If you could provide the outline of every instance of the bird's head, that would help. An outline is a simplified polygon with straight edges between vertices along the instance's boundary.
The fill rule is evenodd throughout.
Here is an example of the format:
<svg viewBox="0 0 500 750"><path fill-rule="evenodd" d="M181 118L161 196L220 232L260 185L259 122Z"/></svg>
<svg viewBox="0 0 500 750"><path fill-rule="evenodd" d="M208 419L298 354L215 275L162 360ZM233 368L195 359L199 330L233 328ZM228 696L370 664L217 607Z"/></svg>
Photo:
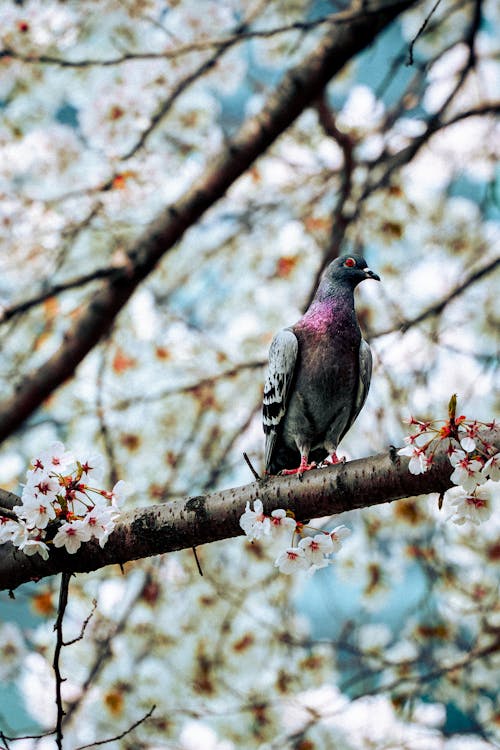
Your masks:
<svg viewBox="0 0 500 750"><path fill-rule="evenodd" d="M326 269L324 273L324 278L329 281L335 283L339 282L343 283L347 282L353 288L362 281L366 279L372 279L380 281L380 277L368 267L366 260L361 255L352 254L341 256L332 261Z"/></svg>

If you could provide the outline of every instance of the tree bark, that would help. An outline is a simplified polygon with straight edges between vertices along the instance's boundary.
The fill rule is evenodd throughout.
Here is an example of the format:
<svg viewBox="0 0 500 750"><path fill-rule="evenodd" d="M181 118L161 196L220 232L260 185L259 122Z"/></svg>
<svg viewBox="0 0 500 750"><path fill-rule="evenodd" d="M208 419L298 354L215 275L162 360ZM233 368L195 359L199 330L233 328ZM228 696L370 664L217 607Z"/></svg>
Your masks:
<svg viewBox="0 0 500 750"><path fill-rule="evenodd" d="M401 13L414 4L417 0L375 1L371 3L354 1L350 9L338 15L338 21L328 26L328 32L318 44L317 49L298 66L287 73L260 113L246 122L225 150L177 203L168 207L128 251L129 262L104 282L85 310L66 333L62 346L38 369L24 376L14 394L0 405L0 442L15 431L43 402L53 391L72 375L80 362L109 330L115 318L140 283L154 268L163 255L179 241L183 235L228 189L248 168L295 120L321 93L329 81L355 55L369 45L384 28Z"/></svg>
<svg viewBox="0 0 500 750"><path fill-rule="evenodd" d="M433 465L426 474L412 475L408 470L408 459L397 455L396 449L374 456L307 472L302 476L270 477L242 486L203 495L170 501L166 497L164 503L125 512L102 550L95 539L82 545L76 554L70 555L63 549L51 548L49 559L45 561L38 555L28 557L8 543L0 546L0 589L14 589L21 584L61 572L89 572L111 564L120 564L133 560L242 535L239 520L247 503L260 499L267 514L278 507L293 511L297 520L330 515L423 494L442 493L452 486L450 479L452 468L443 446L436 453ZM498 428L483 435L492 444L500 445L500 432ZM0 504L9 506L16 497L8 493L1 493Z"/></svg>

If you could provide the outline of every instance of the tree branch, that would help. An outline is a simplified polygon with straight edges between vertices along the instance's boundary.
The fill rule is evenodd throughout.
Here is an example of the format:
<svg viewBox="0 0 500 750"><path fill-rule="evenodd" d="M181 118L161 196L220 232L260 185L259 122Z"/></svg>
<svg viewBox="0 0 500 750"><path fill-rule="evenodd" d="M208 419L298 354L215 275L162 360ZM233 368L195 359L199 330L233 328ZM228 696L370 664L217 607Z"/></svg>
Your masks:
<svg viewBox="0 0 500 750"><path fill-rule="evenodd" d="M131 263L130 273L104 280L102 289L96 293L85 311L66 333L62 347L37 370L25 375L14 394L0 405L0 442L12 433L60 385L73 374L79 363L107 332L118 314L142 280L152 271L164 254L178 242L186 230L210 208L248 168L295 120L321 93L328 82L355 55L371 43L380 31L402 12L414 4L415 0L400 0L390 3L377 0L369 7L360 7L355 1L349 12L360 10L349 23L337 25L329 30L314 52L286 75L261 112L246 122L222 155L211 163L205 172L178 202L167 208L127 252Z"/></svg>
<svg viewBox="0 0 500 750"><path fill-rule="evenodd" d="M442 299L426 308L417 315L413 317L400 322L396 325L370 334L369 339L371 340L398 331L405 334L410 328L423 322L430 317L434 317L440 315L449 303L466 291L469 287L487 275L495 271L500 264L500 256L492 259L489 263L471 273L465 280L456 286Z"/></svg>
<svg viewBox="0 0 500 750"><path fill-rule="evenodd" d="M247 502L262 501L266 514L279 507L293 511L298 520L335 514L422 494L441 493L451 487L450 477L452 469L445 451L442 447L436 453L433 467L425 474L413 475L408 472L408 459L399 457L394 448L386 453L306 473L301 479L296 476L272 477L243 486L194 497L184 498L126 512L102 550L95 540L83 545L76 554L70 555L63 549L52 549L47 562L38 555L28 557L9 543L0 546L0 589L13 589L25 582L36 580L60 572L89 572L111 564L122 564L129 561L237 536L243 533L238 523ZM500 428L484 434L485 439L500 446Z"/></svg>

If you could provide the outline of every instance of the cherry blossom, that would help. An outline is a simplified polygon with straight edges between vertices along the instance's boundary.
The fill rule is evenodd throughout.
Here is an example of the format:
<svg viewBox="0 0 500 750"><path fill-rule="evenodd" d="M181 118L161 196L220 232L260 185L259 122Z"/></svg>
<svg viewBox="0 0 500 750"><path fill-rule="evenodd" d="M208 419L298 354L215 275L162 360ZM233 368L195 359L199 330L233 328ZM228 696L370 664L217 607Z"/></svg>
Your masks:
<svg viewBox="0 0 500 750"><path fill-rule="evenodd" d="M65 547L68 553L73 554L77 552L80 547L82 542L86 542L90 540L92 536L92 530L89 524L81 520L63 523L54 538L53 543L55 547Z"/></svg>
<svg viewBox="0 0 500 750"><path fill-rule="evenodd" d="M277 509L272 511L270 516L271 530L274 536L277 533L288 532L293 533L297 525L295 519L287 515L286 511L283 509Z"/></svg>
<svg viewBox="0 0 500 750"><path fill-rule="evenodd" d="M418 474L425 473L429 468L431 464L430 460L426 455L424 450L416 445L410 444L398 450L398 455L403 456L410 456L409 467L409 471L413 474L417 475Z"/></svg>
<svg viewBox="0 0 500 750"><path fill-rule="evenodd" d="M492 512L490 499L487 493L483 490L477 490L472 494L468 494L461 487L457 489L457 495L450 501L454 508L454 513L450 519L458 525L462 525L467 521L477 525L489 519Z"/></svg>
<svg viewBox="0 0 500 750"><path fill-rule="evenodd" d="M277 558L274 565L279 568L280 572L286 574L292 574L310 567L310 562L306 557L304 549L299 547L289 547L282 552Z"/></svg>
<svg viewBox="0 0 500 750"><path fill-rule="evenodd" d="M489 477L493 481L500 481L500 453L496 453L487 460L482 469L482 473L484 477Z"/></svg>
<svg viewBox="0 0 500 750"><path fill-rule="evenodd" d="M22 505L14 507L14 511L18 517L23 519L29 527L35 527L39 529L45 529L50 520L56 519L56 511L53 502L55 495L47 498L37 494L27 494L23 492L23 501Z"/></svg>
<svg viewBox="0 0 500 750"><path fill-rule="evenodd" d="M473 452L476 448L476 442L472 437L466 436L460 440L460 444L464 451L468 453Z"/></svg>
<svg viewBox="0 0 500 750"><path fill-rule="evenodd" d="M54 470L60 472L64 471L68 466L74 462L74 457L72 453L65 450L65 446L60 442L55 442L49 450L42 452L40 459L47 471Z"/></svg>
<svg viewBox="0 0 500 750"><path fill-rule="evenodd" d="M104 459L101 454L93 452L90 452L84 453L77 459L82 472L82 478L84 481L88 481L91 475L92 481L100 481L104 472Z"/></svg>
<svg viewBox="0 0 500 750"><path fill-rule="evenodd" d="M130 492L130 485L123 480L119 480L114 486L110 493L104 493L108 496L109 495L112 502L113 507L117 508L123 503Z"/></svg>
<svg viewBox="0 0 500 750"><path fill-rule="evenodd" d="M240 518L240 526L248 537L252 540L258 540L264 535L269 535L271 532L271 522L269 517L264 515L262 501L258 499L254 501L254 509L250 510L250 501L246 503L245 513Z"/></svg>
<svg viewBox="0 0 500 750"><path fill-rule="evenodd" d="M40 539L32 538L27 538L22 544L18 545L22 552L28 556L31 556L37 553L41 556L43 560L47 560L49 556L49 548L47 544Z"/></svg>
<svg viewBox="0 0 500 750"><path fill-rule="evenodd" d="M478 485L486 481L486 477L482 473L483 464L476 459L471 459L465 452L458 450L454 450L450 456L450 463L455 468L450 477L452 482L463 487L466 492L470 492Z"/></svg>
<svg viewBox="0 0 500 750"><path fill-rule="evenodd" d="M6 518L0 515L0 544L11 542L15 544L24 537L24 527L15 521Z"/></svg>
<svg viewBox="0 0 500 750"><path fill-rule="evenodd" d="M89 527L92 536L98 539L100 547L103 548L109 536L114 529L115 525L115 519L118 515L116 511L113 507L105 506L101 507L96 504L93 509L88 512L83 519L83 523Z"/></svg>
<svg viewBox="0 0 500 750"><path fill-rule="evenodd" d="M324 556L330 554L334 549L332 538L328 533L320 533L322 534L317 534L313 537L304 537L299 542L298 547L303 550L306 558L311 564L323 567L325 564Z"/></svg>
<svg viewBox="0 0 500 750"><path fill-rule="evenodd" d="M115 523L120 514L117 506L124 500L130 489L126 482L119 480L110 492L93 487L84 483L92 472L94 482L102 471L103 459L96 453L82 454L80 458L75 458L72 452L66 450L62 443L58 442L32 460L31 467L27 472L27 481L23 488L20 505L14 506L14 513L19 517L17 521L0 516L0 543L11 542L27 555L40 554L43 559L48 559L50 543L57 547L65 546L69 553L75 553L83 542L96 538L102 548L115 527ZM55 536L47 532L51 526L55 528ZM72 472L67 472L72 463Z"/></svg>
<svg viewBox="0 0 500 750"><path fill-rule="evenodd" d="M332 540L332 546L333 544L332 552L338 552L341 548L344 540L352 534L351 530L344 525L339 525L330 532L330 536Z"/></svg>

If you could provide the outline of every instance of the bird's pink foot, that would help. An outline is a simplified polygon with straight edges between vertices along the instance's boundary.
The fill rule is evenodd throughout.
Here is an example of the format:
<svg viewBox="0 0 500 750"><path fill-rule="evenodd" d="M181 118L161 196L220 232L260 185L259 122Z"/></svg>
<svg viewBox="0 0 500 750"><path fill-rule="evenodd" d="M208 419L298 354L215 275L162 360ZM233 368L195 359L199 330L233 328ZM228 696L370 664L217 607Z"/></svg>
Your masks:
<svg viewBox="0 0 500 750"><path fill-rule="evenodd" d="M339 458L336 453L335 450L333 453L322 462L322 464L326 466L329 465L333 465L341 463L343 464L347 461L345 457Z"/></svg>
<svg viewBox="0 0 500 750"><path fill-rule="evenodd" d="M317 467L317 464L314 462L308 463L306 458L302 456L300 466L294 469L285 469L280 472L280 475L294 475L296 474L301 475L306 472Z"/></svg>

